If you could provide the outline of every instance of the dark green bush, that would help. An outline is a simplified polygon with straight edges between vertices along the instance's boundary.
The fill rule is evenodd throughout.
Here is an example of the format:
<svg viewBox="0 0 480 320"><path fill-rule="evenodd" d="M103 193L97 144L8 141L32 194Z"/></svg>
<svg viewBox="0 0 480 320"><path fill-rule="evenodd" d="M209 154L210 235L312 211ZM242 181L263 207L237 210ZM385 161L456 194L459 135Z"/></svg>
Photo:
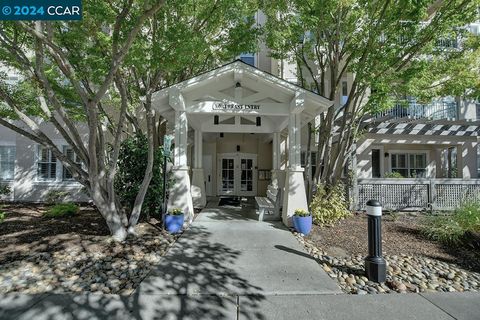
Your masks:
<svg viewBox="0 0 480 320"><path fill-rule="evenodd" d="M45 214L46 217L53 218L59 218L63 217L72 216L78 213L80 208L79 207L79 206L73 203L61 203L53 206L49 208L47 212Z"/></svg>
<svg viewBox="0 0 480 320"><path fill-rule="evenodd" d="M433 240L438 241L451 246L460 245L465 239L466 232L480 232L480 203L469 202L464 204L453 212L452 214L432 216L428 217L422 229L423 233L429 238Z"/></svg>
<svg viewBox="0 0 480 320"><path fill-rule="evenodd" d="M11 192L11 188L8 186L4 185L0 185L0 196L8 196Z"/></svg>
<svg viewBox="0 0 480 320"><path fill-rule="evenodd" d="M321 226L331 226L336 222L345 218L351 215L350 210L349 212L343 184L339 184L334 187L328 193L324 186L320 185L317 187L317 191L310 205L314 223L315 223Z"/></svg>
<svg viewBox="0 0 480 320"><path fill-rule="evenodd" d="M145 171L147 165L148 149L148 143L147 138L140 134L133 137L127 138L121 145L118 163L118 170L115 182L115 188L118 195L123 206L129 209L133 207L137 193L144 177ZM154 158L153 174L142 208L142 214L151 215L159 215L162 207L163 189L163 150L161 146L155 151ZM169 186L167 179L167 191Z"/></svg>
<svg viewBox="0 0 480 320"><path fill-rule="evenodd" d="M6 212L0 211L0 223L2 223L6 218L6 214L7 216Z"/></svg>

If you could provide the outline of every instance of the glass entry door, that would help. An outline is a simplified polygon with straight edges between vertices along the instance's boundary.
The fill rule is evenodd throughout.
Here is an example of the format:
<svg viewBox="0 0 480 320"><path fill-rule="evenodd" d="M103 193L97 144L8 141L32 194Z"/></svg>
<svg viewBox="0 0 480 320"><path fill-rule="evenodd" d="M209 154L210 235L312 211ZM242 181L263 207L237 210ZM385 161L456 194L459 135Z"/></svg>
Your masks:
<svg viewBox="0 0 480 320"><path fill-rule="evenodd" d="M222 194L226 195L231 194L233 195L235 191L234 181L235 181L234 177L235 173L234 165L235 159L233 158L223 158L221 161L221 177L220 186Z"/></svg>
<svg viewBox="0 0 480 320"><path fill-rule="evenodd" d="M257 196L257 168L256 164L257 154L235 153L231 154L218 154L218 195L252 196Z"/></svg>

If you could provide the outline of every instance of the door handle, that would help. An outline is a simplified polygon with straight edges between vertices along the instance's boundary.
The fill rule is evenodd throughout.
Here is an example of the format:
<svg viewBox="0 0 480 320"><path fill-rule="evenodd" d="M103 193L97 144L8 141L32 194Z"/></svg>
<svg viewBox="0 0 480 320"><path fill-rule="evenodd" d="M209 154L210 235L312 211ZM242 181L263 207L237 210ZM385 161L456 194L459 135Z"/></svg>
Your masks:
<svg viewBox="0 0 480 320"><path fill-rule="evenodd" d="M209 174L208 176L208 182L212 181L211 180L211 176Z"/></svg>

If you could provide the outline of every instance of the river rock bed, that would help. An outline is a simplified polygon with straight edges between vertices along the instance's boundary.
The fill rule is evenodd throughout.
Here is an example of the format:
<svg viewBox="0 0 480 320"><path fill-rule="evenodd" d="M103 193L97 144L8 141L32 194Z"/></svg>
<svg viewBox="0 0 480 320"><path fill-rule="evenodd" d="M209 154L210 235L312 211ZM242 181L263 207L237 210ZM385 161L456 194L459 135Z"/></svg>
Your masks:
<svg viewBox="0 0 480 320"><path fill-rule="evenodd" d="M396 255L384 255L387 265L387 282L380 284L369 281L364 274L364 255L352 255L337 257L330 255L297 232L293 232L297 239L302 243L306 250L322 267L329 276L337 281L339 286L344 292L352 294L366 294L420 292L449 292L480 291L480 273L466 270L454 264L435 259L422 256L416 256L400 254Z"/></svg>
<svg viewBox="0 0 480 320"><path fill-rule="evenodd" d="M78 241L78 245L69 245L68 249L40 252L15 260L0 265L0 293L18 292L27 293L37 293L92 292L129 295L156 264L174 242L176 237L159 230L156 235L147 234L128 240L124 243L118 243L108 238L104 237Z"/></svg>

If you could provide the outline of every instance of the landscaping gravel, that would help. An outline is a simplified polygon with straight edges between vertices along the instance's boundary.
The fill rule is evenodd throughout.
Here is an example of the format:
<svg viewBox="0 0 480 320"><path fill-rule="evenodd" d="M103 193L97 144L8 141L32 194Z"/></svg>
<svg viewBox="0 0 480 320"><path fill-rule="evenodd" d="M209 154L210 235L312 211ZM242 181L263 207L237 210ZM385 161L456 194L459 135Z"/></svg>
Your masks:
<svg viewBox="0 0 480 320"><path fill-rule="evenodd" d="M332 256L299 233L293 232L297 239L302 243L309 254L318 262L331 278L336 279L340 287L344 292L354 294L365 294L419 292L451 292L480 291L480 273L463 269L457 265L419 255L418 256L402 254L384 256L387 263L387 282L380 284L369 281L364 275L364 255L354 254L343 256Z"/></svg>
<svg viewBox="0 0 480 320"><path fill-rule="evenodd" d="M74 248L61 252L42 252L23 259L0 265L0 293L16 292L31 293L38 293L51 292L55 293L70 292L99 292L109 294L130 294L151 269L160 259L175 240L172 236L165 233L162 237L148 236L129 240L123 244L116 243L112 241L104 240L102 251L92 252L81 247Z"/></svg>
<svg viewBox="0 0 480 320"><path fill-rule="evenodd" d="M96 210L86 207L76 216L65 218L49 219L44 217L45 207L33 205L29 206L9 206L7 218L0 226L0 293L18 292L32 293L96 292L110 294L130 294L147 274L159 261L178 236L174 236L160 229L158 221L152 219L148 222L144 221L139 223L136 229L138 237L128 239L123 243L115 242L109 235L104 221Z"/></svg>

